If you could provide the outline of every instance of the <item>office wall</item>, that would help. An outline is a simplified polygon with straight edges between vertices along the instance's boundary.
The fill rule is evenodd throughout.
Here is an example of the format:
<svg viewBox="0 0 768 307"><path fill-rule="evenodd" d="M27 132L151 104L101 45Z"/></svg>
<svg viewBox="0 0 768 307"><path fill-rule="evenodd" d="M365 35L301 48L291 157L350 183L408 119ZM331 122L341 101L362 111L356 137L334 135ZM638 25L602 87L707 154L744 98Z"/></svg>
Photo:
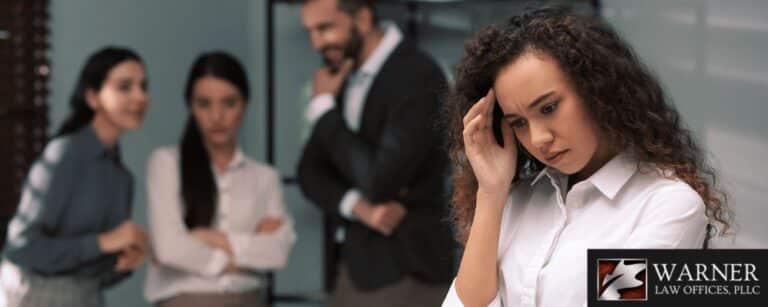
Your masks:
<svg viewBox="0 0 768 307"><path fill-rule="evenodd" d="M764 118L768 110L768 2L756 0L715 1L699 0L649 0L643 1L609 0L603 2L603 14L635 48L638 54L661 80L668 95L674 102L684 119L699 138L720 174L718 178L726 191L730 193L729 202L735 213L738 229L736 236L715 241L714 247L768 248L768 224L763 221L768 213L764 195L768 188L768 181L764 176L768 170L768 165L763 160L768 154L768 126Z"/></svg>

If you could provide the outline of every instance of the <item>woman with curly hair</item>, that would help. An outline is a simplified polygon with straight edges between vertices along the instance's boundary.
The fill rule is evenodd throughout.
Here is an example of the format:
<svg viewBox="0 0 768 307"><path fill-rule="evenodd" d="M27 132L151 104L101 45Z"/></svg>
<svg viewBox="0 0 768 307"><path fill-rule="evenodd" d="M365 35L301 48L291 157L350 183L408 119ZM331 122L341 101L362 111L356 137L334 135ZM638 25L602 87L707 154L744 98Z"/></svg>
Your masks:
<svg viewBox="0 0 768 307"><path fill-rule="evenodd" d="M729 228L729 215L724 194L715 188L715 174L705 161L702 151L672 105L668 103L658 82L639 61L627 44L603 21L554 9L540 9L512 18L506 23L485 28L469 43L458 67L456 85L446 106L449 119L452 159L456 167L454 174L453 215L459 238L465 247L458 274L442 306L586 306L586 254L588 248L701 248L712 234L724 234Z"/></svg>

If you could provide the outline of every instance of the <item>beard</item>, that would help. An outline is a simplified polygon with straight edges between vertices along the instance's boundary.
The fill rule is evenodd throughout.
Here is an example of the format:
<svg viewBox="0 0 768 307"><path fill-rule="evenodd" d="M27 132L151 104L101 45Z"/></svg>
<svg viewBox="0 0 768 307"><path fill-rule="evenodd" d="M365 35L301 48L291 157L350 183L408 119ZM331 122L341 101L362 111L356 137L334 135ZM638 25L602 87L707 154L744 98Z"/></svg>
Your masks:
<svg viewBox="0 0 768 307"><path fill-rule="evenodd" d="M347 59L352 59L355 63L362 51L363 43L363 38L359 31L353 26L350 30L348 42L342 44L328 45L321 50L324 65L329 68L331 72L335 74L340 69L343 62ZM340 51L342 55L341 59L335 59L331 58L326 55L330 51Z"/></svg>

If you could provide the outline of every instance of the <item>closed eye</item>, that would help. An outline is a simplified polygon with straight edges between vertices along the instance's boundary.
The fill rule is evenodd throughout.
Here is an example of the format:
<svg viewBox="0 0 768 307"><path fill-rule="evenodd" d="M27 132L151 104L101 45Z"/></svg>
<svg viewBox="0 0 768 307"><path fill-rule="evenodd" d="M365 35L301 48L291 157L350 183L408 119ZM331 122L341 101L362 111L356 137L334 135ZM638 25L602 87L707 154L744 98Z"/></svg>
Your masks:
<svg viewBox="0 0 768 307"><path fill-rule="evenodd" d="M525 119L519 118L509 122L509 123L512 128L520 128L524 127L527 123L527 122Z"/></svg>

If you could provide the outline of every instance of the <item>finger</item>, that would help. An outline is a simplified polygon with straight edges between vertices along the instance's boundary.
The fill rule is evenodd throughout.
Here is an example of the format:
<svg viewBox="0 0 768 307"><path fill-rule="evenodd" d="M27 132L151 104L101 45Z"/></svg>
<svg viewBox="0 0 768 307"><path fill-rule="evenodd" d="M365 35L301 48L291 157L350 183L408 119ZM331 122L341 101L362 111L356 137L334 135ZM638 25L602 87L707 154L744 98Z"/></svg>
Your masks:
<svg viewBox="0 0 768 307"><path fill-rule="evenodd" d="M481 127L483 119L483 114L477 114L464 128L464 135L467 136L471 136L478 131Z"/></svg>
<svg viewBox="0 0 768 307"><path fill-rule="evenodd" d="M404 217L403 211L393 207L386 221L386 225L391 229L395 229L402 219L403 215Z"/></svg>
<svg viewBox="0 0 768 307"><path fill-rule="evenodd" d="M373 221L372 219L373 228L377 230L382 233L386 233L388 230L389 226L387 225L388 223L388 218L385 211L379 211L377 215L375 215Z"/></svg>
<svg viewBox="0 0 768 307"><path fill-rule="evenodd" d="M347 75L352 69L354 64L353 65L353 60L349 59L346 59L342 64L339 71L338 76L343 77Z"/></svg>
<svg viewBox="0 0 768 307"><path fill-rule="evenodd" d="M129 247L129 248L122 252L120 257L127 261L127 262L131 262L142 253L135 247Z"/></svg>
<svg viewBox="0 0 768 307"><path fill-rule="evenodd" d="M406 210L402 205L395 203L392 207L392 213L393 217L396 222L401 219L404 215L406 211Z"/></svg>
<svg viewBox="0 0 768 307"><path fill-rule="evenodd" d="M407 211L407 208L402 204L398 202L397 202L394 203L396 209L397 208L399 212L404 213Z"/></svg>
<svg viewBox="0 0 768 307"><path fill-rule="evenodd" d="M391 225L391 222L390 217L387 216L381 220L379 224L380 224L381 228L385 229L389 229Z"/></svg>
<svg viewBox="0 0 768 307"><path fill-rule="evenodd" d="M380 232L386 236L389 236L391 234L392 230L389 226L383 225L381 226Z"/></svg>
<svg viewBox="0 0 768 307"><path fill-rule="evenodd" d="M326 67L321 67L315 71L315 79L317 79L324 76L329 74L329 69Z"/></svg>
<svg viewBox="0 0 768 307"><path fill-rule="evenodd" d="M483 114L479 114L466 126L464 130L464 134L465 146L482 146L482 140L481 135L483 131L488 130L483 127L485 115L484 117Z"/></svg>
<svg viewBox="0 0 768 307"><path fill-rule="evenodd" d="M122 257L118 257L117 261L115 265L114 270L118 272L121 272L125 270L125 259Z"/></svg>
<svg viewBox="0 0 768 307"><path fill-rule="evenodd" d="M149 249L149 242L146 240L145 240L141 242L135 247L137 248L139 252L144 253Z"/></svg>
<svg viewBox="0 0 768 307"><path fill-rule="evenodd" d="M147 233L144 229L140 228L137 228L138 233L140 234L142 238L146 239L148 238L148 234Z"/></svg>
<svg viewBox="0 0 768 307"><path fill-rule="evenodd" d="M142 249L141 246L135 246L135 247L131 249L131 252L136 255L140 255L145 254L145 249Z"/></svg>
<svg viewBox="0 0 768 307"><path fill-rule="evenodd" d="M495 93L493 89L493 88L489 89L489 90L484 98L485 102L485 113L488 118L491 119L493 118L493 112L496 102Z"/></svg>
<svg viewBox="0 0 768 307"><path fill-rule="evenodd" d="M137 256L131 267L133 269L138 268L144 261L145 257L143 253Z"/></svg>
<svg viewBox="0 0 768 307"><path fill-rule="evenodd" d="M386 224L389 229L392 230L396 228L399 223L400 217L396 215L393 215L388 219Z"/></svg>
<svg viewBox="0 0 768 307"><path fill-rule="evenodd" d="M485 102L485 97L482 97L469 109L463 118L463 125L466 127L471 120L474 119L482 110L484 100Z"/></svg>
<svg viewBox="0 0 768 307"><path fill-rule="evenodd" d="M385 214L385 215L382 220L382 224L389 228L393 225L396 218L396 212L391 210Z"/></svg>
<svg viewBox="0 0 768 307"><path fill-rule="evenodd" d="M396 229L397 223L394 222L396 221L391 221L390 224L387 225L387 235L392 235Z"/></svg>

